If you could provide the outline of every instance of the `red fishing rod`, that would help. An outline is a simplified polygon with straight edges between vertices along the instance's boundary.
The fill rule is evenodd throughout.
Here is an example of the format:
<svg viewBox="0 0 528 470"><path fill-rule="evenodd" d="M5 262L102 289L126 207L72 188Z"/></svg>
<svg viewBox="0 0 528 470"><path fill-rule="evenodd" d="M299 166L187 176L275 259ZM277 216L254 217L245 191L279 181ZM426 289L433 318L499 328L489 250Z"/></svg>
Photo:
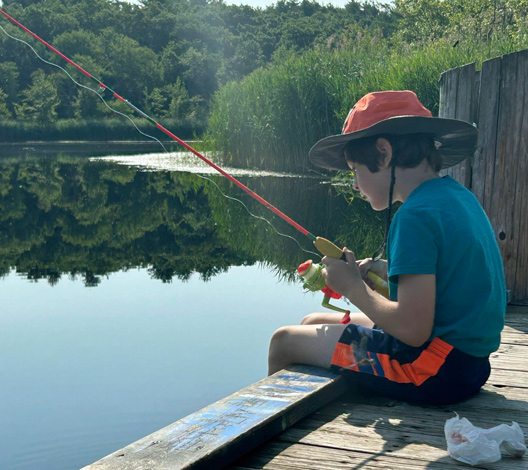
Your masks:
<svg viewBox="0 0 528 470"><path fill-rule="evenodd" d="M108 90L114 97L125 104L140 116L146 119L162 132L194 154L252 197L281 218L311 240L317 248L323 255L339 259L344 255L342 250L330 241L321 237L317 237L249 188L237 179L229 174L224 170L164 127L137 107L122 97L109 87L41 38L22 24L9 15L0 8L0 14L24 31L30 35L47 48L52 51L74 67L104 90ZM372 273L367 273L376 285L378 291L387 290L385 281L376 276Z"/></svg>
<svg viewBox="0 0 528 470"><path fill-rule="evenodd" d="M14 24L33 37L42 44L59 56L97 84L99 87L112 93L114 97L125 104L140 116L146 119L169 137L183 146L243 190L248 194L298 230L304 235L309 237L313 242L317 238L307 230L246 186L196 150L186 143L130 102L122 97L113 90L66 56L19 22L13 18L0 8L1 14Z"/></svg>

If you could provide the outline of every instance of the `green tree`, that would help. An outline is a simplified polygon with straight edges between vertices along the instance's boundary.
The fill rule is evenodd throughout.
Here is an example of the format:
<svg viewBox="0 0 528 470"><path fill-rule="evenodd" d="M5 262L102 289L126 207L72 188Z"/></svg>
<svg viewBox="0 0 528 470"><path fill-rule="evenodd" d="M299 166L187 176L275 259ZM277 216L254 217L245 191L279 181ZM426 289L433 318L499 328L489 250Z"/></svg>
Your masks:
<svg viewBox="0 0 528 470"><path fill-rule="evenodd" d="M200 98L196 97L190 98L181 78L178 77L175 83L156 88L146 95L146 108L152 116L164 118L169 118L182 119L195 117L200 106Z"/></svg>
<svg viewBox="0 0 528 470"><path fill-rule="evenodd" d="M210 53L206 50L200 50L190 46L179 58L179 62L183 70L181 76L191 96L199 95L206 99L218 88L216 76L216 71L218 68L219 57Z"/></svg>
<svg viewBox="0 0 528 470"><path fill-rule="evenodd" d="M56 84L53 79L41 70L38 70L32 74L32 85L28 88L21 91L21 104L15 104L16 114L18 119L38 121L42 123L46 123L53 121L57 118L57 108L60 103Z"/></svg>
<svg viewBox="0 0 528 470"><path fill-rule="evenodd" d="M101 108L101 102L97 96L91 91L84 89L79 89L76 96L73 100L71 104L75 118L80 119L85 119L97 117L99 115L104 115L105 113Z"/></svg>
<svg viewBox="0 0 528 470"><path fill-rule="evenodd" d="M127 97L130 102L141 104L142 92L145 88L150 90L160 85L162 75L157 56L153 51L141 45L135 40L110 29L104 29L99 38L101 47L104 51L104 55L100 57L98 63L104 67L106 77L102 77L103 81L115 89L119 88L121 96Z"/></svg>
<svg viewBox="0 0 528 470"><path fill-rule="evenodd" d="M470 2L463 0L396 0L394 13L398 20L398 27L397 36L409 42L420 42L438 39L445 36L467 41L467 37L488 41L495 35L504 34L515 37L522 40L528 32L526 18L528 14L528 2L524 0L474 0Z"/></svg>
<svg viewBox="0 0 528 470"><path fill-rule="evenodd" d="M17 99L17 97L19 86L18 79L19 81L19 72L16 63L12 62L0 62L0 88L2 88L6 95L4 99L7 107L9 108L10 114L12 114L14 110L14 103Z"/></svg>
<svg viewBox="0 0 528 470"><path fill-rule="evenodd" d="M398 35L407 42L426 41L438 39L445 34L450 24L450 20L446 6L446 2L439 0L395 0L396 11L400 18Z"/></svg>
<svg viewBox="0 0 528 470"><path fill-rule="evenodd" d="M272 61L277 50L305 51L316 45L326 47L352 26L358 24L363 28L384 28L384 36L391 19L388 9L351 1L345 9L322 5L315 1L281 0L275 5L262 9L226 4L221 0L143 0L139 5L115 0L55 0L17 1L9 0L3 3L8 12L91 73L137 106L157 108L172 115L188 112L190 116L206 114L210 97L224 84L232 80L239 81L245 76ZM8 96L7 105L13 113L15 101L24 119L37 121L37 116L25 95L18 92L33 87L31 76L38 70L49 71L48 66L36 60L26 47L0 34L0 80L8 76L9 85L0 81L0 85ZM56 83L61 103L55 110L57 119L76 117L98 118L107 111L99 103L94 106L89 93L75 91L65 81L57 79ZM93 87L93 83L31 38L25 37L46 59L66 67L80 83ZM25 36L15 26L6 26L19 37ZM165 95L173 96L169 102L158 95L161 89Z"/></svg>
<svg viewBox="0 0 528 470"><path fill-rule="evenodd" d="M12 114L7 105L7 100L8 96L0 87L0 121L2 120L6 120L10 118L12 118Z"/></svg>
<svg viewBox="0 0 528 470"><path fill-rule="evenodd" d="M104 51L100 43L98 36L95 32L83 29L76 29L78 30L68 31L63 33L55 37L53 41L54 47L55 47L70 57L97 57L103 55Z"/></svg>

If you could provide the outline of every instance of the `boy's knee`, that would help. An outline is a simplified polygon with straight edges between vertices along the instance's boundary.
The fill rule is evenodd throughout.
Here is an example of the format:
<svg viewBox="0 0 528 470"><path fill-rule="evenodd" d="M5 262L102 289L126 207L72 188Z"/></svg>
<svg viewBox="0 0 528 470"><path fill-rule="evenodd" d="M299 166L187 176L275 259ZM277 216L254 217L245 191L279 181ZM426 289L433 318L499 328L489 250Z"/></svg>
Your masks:
<svg viewBox="0 0 528 470"><path fill-rule="evenodd" d="M283 326L278 329L273 333L270 344L270 352L272 348L277 349L284 349L286 344L288 343L288 339L290 335L288 326Z"/></svg>
<svg viewBox="0 0 528 470"><path fill-rule="evenodd" d="M281 327L273 333L270 343L268 359L268 371L269 375L281 369L290 364L288 350L290 338L290 333L288 327Z"/></svg>
<svg viewBox="0 0 528 470"><path fill-rule="evenodd" d="M284 326L276 330L272 336L270 343L269 353L269 357L271 360L282 361L289 358L292 345L292 338L289 326Z"/></svg>
<svg viewBox="0 0 528 470"><path fill-rule="evenodd" d="M318 324L319 322L319 318L318 320L319 314L317 313L310 313L303 318L300 323L301 325L305 325Z"/></svg>

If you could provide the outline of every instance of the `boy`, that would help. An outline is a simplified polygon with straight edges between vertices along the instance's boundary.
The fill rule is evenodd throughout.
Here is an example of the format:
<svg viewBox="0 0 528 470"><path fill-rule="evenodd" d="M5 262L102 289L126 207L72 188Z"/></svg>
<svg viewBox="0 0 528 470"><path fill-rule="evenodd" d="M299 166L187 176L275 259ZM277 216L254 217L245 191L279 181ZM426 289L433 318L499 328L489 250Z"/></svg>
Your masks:
<svg viewBox="0 0 528 470"><path fill-rule="evenodd" d="M351 110L345 122L342 134L322 139L310 151L310 161L323 168L355 172L354 188L378 211L388 208L386 234L387 260L375 259L356 261L353 253L345 248L346 261L325 257L323 274L329 287L349 300L362 311L352 315L348 325L340 324L340 315L333 313L315 313L304 318L300 325L284 327L276 331L270 344L269 361L270 374L292 363L303 363L329 368L344 375L347 379L399 399L438 404L457 402L477 393L490 375L489 354L499 347L506 305L504 276L501 257L490 223L474 195L450 177L438 177L439 170L459 163L474 152L478 131L468 123L452 119L434 118L411 91L389 91L366 94ZM369 288L363 279L370 270L389 282L390 299L386 299ZM395 200L403 203L390 223L392 204Z"/></svg>

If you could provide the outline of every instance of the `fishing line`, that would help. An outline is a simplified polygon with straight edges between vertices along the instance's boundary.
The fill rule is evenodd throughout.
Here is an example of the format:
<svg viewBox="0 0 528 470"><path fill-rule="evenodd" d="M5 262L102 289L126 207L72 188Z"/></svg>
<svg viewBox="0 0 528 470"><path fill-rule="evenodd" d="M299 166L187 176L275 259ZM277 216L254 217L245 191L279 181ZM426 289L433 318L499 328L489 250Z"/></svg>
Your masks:
<svg viewBox="0 0 528 470"><path fill-rule="evenodd" d="M113 108L108 104L100 93L96 90L82 84L76 81L67 70L62 67L47 60L40 56L36 50L27 42L21 39L11 35L0 25L0 29L10 38L16 41L20 42L30 48L37 58L46 64L50 65L59 69L65 73L71 80L75 84L79 87L87 90L93 93L98 96L108 109L116 114L124 117L130 121L135 128L140 134L157 142L161 145L165 152L168 152L162 142L155 137L145 133L139 129L139 128L129 116Z"/></svg>
<svg viewBox="0 0 528 470"><path fill-rule="evenodd" d="M273 224L269 220L262 216L257 215L252 213L243 201L234 197L227 195L223 192L215 181L205 176L196 173L196 176L212 183L222 195L226 198L240 203L251 217L261 220L267 223L278 235L292 240L298 245L300 249L306 253L315 255L319 257L319 254L312 251L306 249L302 247L298 240L291 236L283 233L279 232Z"/></svg>
<svg viewBox="0 0 528 470"><path fill-rule="evenodd" d="M127 119L132 123L137 132L147 138L157 142L163 149L166 153L171 154L160 140L142 131L129 116L111 107L103 97L101 93L96 90L82 84L75 80L69 72L64 68L41 57L39 53L27 42L10 34L0 25L0 28L6 36L29 47L38 59L44 63L57 68L64 72L70 79L77 86L93 93L101 100L110 111ZM221 195L227 199L235 201L241 204L250 216L256 219L266 222L273 230L277 235L294 241L303 252L319 256L318 253L308 250L302 247L298 240L291 236L278 231L271 221L262 216L257 215L251 212L245 203L241 200L232 196L227 195L223 192L215 181L202 175L195 173L196 176L213 184ZM104 86L99 88L104 91Z"/></svg>
<svg viewBox="0 0 528 470"><path fill-rule="evenodd" d="M249 195L285 221L311 240L320 253L331 258L342 259L344 255L343 250L329 240L321 237L317 237L277 208L256 193L192 147L127 100L125 99L101 81L93 76L77 64L12 17L7 14L4 10L0 9L0 14L48 48L97 84L102 92L107 90L117 99L130 108L140 116L144 118L165 134L191 152ZM388 297L387 282L370 272L366 274L375 284L378 291ZM144 133L133 123L135 128L139 133L160 143L166 152L166 150L159 140ZM131 120L129 117L115 110L109 106L99 93L91 89L103 100L110 110L126 117ZM3 28L1 29L11 38ZM62 67L57 66L63 71ZM267 221L272 227L271 222Z"/></svg>

